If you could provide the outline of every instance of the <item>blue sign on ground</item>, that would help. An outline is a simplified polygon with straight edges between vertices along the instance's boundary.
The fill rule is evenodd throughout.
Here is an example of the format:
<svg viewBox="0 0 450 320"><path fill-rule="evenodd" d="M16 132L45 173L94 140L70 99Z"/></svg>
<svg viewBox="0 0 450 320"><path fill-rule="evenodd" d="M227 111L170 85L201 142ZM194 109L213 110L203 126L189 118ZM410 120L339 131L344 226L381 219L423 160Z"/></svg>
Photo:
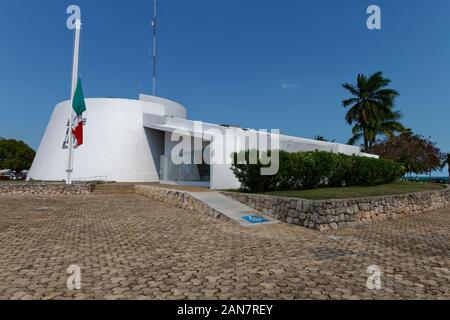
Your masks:
<svg viewBox="0 0 450 320"><path fill-rule="evenodd" d="M253 224L263 223L268 222L268 220L262 217L258 216L243 216L245 217L241 217L248 222L252 223Z"/></svg>

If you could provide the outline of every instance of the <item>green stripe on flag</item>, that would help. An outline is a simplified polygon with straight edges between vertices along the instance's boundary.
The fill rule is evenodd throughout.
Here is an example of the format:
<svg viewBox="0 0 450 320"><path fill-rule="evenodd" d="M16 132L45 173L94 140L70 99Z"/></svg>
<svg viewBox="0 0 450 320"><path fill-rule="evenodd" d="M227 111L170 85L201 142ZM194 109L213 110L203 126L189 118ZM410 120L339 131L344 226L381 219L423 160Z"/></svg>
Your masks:
<svg viewBox="0 0 450 320"><path fill-rule="evenodd" d="M78 81L77 86L73 100L73 109L77 116L81 116L83 112L87 111L86 110L86 106L82 87L81 79L79 77Z"/></svg>

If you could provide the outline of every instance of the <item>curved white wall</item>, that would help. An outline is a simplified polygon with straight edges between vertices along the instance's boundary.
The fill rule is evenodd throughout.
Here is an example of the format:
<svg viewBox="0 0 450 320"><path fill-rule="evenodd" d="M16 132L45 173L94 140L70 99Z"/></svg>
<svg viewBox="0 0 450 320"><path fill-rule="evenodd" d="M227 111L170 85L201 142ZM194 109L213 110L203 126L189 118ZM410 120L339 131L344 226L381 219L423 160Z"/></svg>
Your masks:
<svg viewBox="0 0 450 320"><path fill-rule="evenodd" d="M164 152L164 135L149 129L145 129L142 123L142 113L150 113L163 116L173 116L179 118L186 118L186 109L174 102L159 98L141 95L140 100L112 99L86 99L87 110L84 114L88 121L84 129L84 145L75 151L73 180L101 180L123 182L146 182L159 181L159 158ZM70 101L66 101L57 105L52 115L33 164L28 179L51 181L60 181L66 179L67 150L63 150L62 146L66 131L66 126L71 110Z"/></svg>

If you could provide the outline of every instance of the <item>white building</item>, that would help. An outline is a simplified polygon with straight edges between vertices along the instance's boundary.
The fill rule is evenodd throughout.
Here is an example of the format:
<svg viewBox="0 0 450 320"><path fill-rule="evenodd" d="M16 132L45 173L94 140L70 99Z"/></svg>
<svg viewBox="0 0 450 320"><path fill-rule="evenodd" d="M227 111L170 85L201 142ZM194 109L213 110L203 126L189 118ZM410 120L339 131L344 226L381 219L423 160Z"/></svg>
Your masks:
<svg viewBox="0 0 450 320"><path fill-rule="evenodd" d="M86 100L87 110L84 114L88 122L84 128L85 144L75 151L73 179L80 181L153 182L199 185L206 185L213 189L225 189L238 188L240 185L233 173L229 164L194 165L183 164L175 165L171 159L171 155L178 142L172 141L172 133L181 130L184 134L197 137L198 146L213 159L214 155L208 149L211 139L208 135L199 135L197 123L187 119L187 110L176 102L151 96L141 95L139 100L98 98ZM65 101L56 106L42 140L28 177L33 180L54 181L62 181L66 179L67 150L62 149L67 127L67 123L71 110L70 101ZM280 149L292 152L321 150L352 155L364 156L359 147L279 135ZM203 124L203 130L220 132L225 136L228 127L212 124ZM239 130L235 136L249 131Z"/></svg>

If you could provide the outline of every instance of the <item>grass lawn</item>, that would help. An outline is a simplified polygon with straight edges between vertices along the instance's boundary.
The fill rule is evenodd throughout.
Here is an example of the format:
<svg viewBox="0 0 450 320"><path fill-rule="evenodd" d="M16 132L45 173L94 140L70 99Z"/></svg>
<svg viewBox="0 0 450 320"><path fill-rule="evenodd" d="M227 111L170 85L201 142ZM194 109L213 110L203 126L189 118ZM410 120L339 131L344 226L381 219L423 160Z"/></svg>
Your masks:
<svg viewBox="0 0 450 320"><path fill-rule="evenodd" d="M285 197L298 198L313 200L339 199L356 198L390 195L392 195L436 190L447 188L443 185L434 183L410 182L399 182L373 187L352 187L330 188L326 188L310 190L280 191L263 193L265 195L269 195Z"/></svg>
<svg viewBox="0 0 450 320"><path fill-rule="evenodd" d="M25 184L36 183L38 182L34 182L22 180L0 180L0 184Z"/></svg>
<svg viewBox="0 0 450 320"><path fill-rule="evenodd" d="M11 185L30 184L60 184L65 182L63 181L34 181L16 180L0 180L0 185L7 185L7 184Z"/></svg>
<svg viewBox="0 0 450 320"><path fill-rule="evenodd" d="M20 181L14 180L0 180L0 184L22 184L26 182L21 180Z"/></svg>

